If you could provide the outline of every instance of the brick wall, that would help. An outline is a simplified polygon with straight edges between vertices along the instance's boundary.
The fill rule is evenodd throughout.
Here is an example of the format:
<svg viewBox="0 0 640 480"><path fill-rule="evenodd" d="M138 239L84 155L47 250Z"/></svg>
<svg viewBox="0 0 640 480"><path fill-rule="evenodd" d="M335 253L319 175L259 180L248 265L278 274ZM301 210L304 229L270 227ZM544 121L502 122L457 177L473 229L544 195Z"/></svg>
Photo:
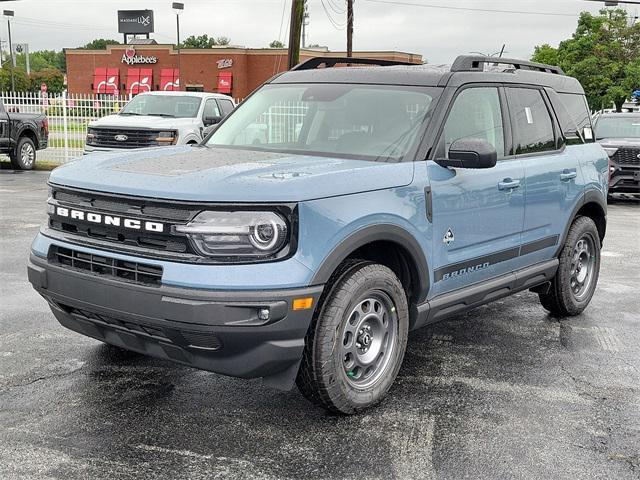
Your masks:
<svg viewBox="0 0 640 480"><path fill-rule="evenodd" d="M243 48L185 49L180 54L170 46L158 45L134 45L136 55L155 56L158 60L156 64L146 64L128 65L122 62L122 58L128 46L113 45L104 50L66 50L68 89L70 93L81 94L93 93L92 85L95 68L118 68L120 73L120 88L124 94L128 68L153 68L153 90L159 89L161 68L180 68L182 88L192 85L201 85L206 92L216 92L218 73L222 71L229 71L233 73L233 89L231 95L236 98L245 98L256 88L275 74L287 69L287 53L285 49L247 49ZM357 52L355 56L407 61L421 64L422 56L399 52ZM301 60L316 56L344 56L343 52L319 52L307 50L301 52ZM222 70L218 69L217 60L233 59L233 66Z"/></svg>

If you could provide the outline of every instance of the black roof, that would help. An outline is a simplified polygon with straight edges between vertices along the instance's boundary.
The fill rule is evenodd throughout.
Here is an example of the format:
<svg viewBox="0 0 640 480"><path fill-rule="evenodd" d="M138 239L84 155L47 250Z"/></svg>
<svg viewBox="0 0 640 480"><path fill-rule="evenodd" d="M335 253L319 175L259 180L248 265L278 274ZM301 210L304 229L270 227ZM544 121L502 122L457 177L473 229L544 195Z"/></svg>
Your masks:
<svg viewBox="0 0 640 480"><path fill-rule="evenodd" d="M299 65L292 70L279 75L270 81L275 84L296 83L340 83L389 85L457 87L469 83L486 82L512 84L529 84L549 87L560 93L584 94L584 90L578 81L574 78L567 76L557 67L510 59L501 59L473 56L462 56L457 58L452 66L438 65L411 65L401 62L379 62L386 66L370 66L377 61L369 59L322 58L312 59ZM329 67L339 64L366 63L362 66L349 66L338 68L316 68L324 63ZM501 68L490 67L499 59ZM304 68L308 61L310 68ZM485 70L487 66L494 69Z"/></svg>

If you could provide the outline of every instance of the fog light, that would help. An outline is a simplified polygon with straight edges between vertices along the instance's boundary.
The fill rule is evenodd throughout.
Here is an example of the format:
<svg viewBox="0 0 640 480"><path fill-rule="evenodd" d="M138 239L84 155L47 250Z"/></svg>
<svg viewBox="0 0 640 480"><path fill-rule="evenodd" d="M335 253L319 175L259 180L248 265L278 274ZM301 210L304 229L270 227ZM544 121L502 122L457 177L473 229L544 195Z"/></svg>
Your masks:
<svg viewBox="0 0 640 480"><path fill-rule="evenodd" d="M270 318L270 312L269 308L260 308L258 311L258 318L262 321L268 321Z"/></svg>

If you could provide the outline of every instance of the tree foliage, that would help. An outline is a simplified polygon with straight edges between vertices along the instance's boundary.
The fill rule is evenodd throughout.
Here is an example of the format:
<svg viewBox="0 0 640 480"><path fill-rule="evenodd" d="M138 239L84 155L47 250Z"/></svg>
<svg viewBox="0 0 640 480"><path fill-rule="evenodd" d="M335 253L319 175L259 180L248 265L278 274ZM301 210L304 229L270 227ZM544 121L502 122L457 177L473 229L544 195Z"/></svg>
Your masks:
<svg viewBox="0 0 640 480"><path fill-rule="evenodd" d="M225 46L230 44L230 38L224 36L214 37L210 37L206 34L197 36L193 35L190 36L180 44L180 48L187 49L202 49L211 48L215 46Z"/></svg>
<svg viewBox="0 0 640 480"><path fill-rule="evenodd" d="M83 49L98 50L105 50L108 45L119 45L120 43L119 41L112 39L105 39L99 38L101 39L95 39L90 42L79 48Z"/></svg>
<svg viewBox="0 0 640 480"><path fill-rule="evenodd" d="M56 69L63 72L66 72L66 59L64 51L43 50L41 51L30 52L29 58L30 64L30 68L32 72L38 72L45 69ZM16 66L26 70L26 54L16 55Z"/></svg>
<svg viewBox="0 0 640 480"><path fill-rule="evenodd" d="M49 94L60 94L64 89L64 75L60 70L53 68L47 68L31 74L31 90L40 91L42 83L46 83Z"/></svg>
<svg viewBox="0 0 640 480"><path fill-rule="evenodd" d="M285 46L285 44L279 40L274 40L269 44L269 48L284 48Z"/></svg>
<svg viewBox="0 0 640 480"><path fill-rule="evenodd" d="M590 107L595 110L614 104L619 112L626 99L631 97L633 91L640 88L640 22L632 25L624 9L602 10L597 16L587 12L581 13L576 31L571 38L561 42L557 49L545 44L536 47L532 60L539 62L560 66L569 75L576 77L583 84Z"/></svg>

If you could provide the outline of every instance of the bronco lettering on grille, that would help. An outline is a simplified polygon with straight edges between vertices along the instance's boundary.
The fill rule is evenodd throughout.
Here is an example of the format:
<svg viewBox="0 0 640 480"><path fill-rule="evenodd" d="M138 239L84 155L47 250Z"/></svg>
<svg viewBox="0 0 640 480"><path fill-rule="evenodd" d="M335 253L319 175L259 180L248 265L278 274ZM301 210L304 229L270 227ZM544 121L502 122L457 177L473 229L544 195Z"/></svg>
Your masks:
<svg viewBox="0 0 640 480"><path fill-rule="evenodd" d="M88 212L57 206L55 211L57 216L108 226L122 227L133 230L142 230L157 233L164 233L164 224L159 222L146 221L109 215L105 215L93 212Z"/></svg>

